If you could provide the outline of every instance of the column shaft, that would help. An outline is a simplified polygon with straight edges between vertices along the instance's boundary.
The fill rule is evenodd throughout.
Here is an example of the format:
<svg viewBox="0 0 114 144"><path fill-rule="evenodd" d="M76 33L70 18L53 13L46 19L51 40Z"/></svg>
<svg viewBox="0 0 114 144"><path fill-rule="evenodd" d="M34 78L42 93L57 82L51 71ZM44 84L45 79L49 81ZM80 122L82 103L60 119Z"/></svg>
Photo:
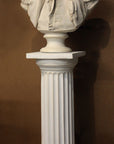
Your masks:
<svg viewBox="0 0 114 144"><path fill-rule="evenodd" d="M61 71L48 71L42 70L41 77L41 82L42 84L41 89L41 93L42 117L42 144L74 144L74 104L73 85L73 75L72 71L65 71L67 72Z"/></svg>

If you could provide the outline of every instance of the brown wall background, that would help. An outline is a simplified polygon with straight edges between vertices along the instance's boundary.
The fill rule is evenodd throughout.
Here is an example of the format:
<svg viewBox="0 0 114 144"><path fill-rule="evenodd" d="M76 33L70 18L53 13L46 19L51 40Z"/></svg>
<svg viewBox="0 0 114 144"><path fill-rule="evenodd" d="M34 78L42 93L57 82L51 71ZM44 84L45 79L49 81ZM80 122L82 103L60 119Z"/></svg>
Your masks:
<svg viewBox="0 0 114 144"><path fill-rule="evenodd" d="M45 45L45 41L40 33L34 28L30 22L28 17L25 11L21 9L20 4L20 0L0 0L0 144L40 144L41 140L41 136L40 131L41 131L40 102L40 70L36 65L34 60L26 60L25 56L26 52L39 51L39 49ZM84 58L80 59L79 63L77 67L74 72L75 90L75 103L76 125L76 138L77 144L114 144L114 63L113 65L114 57L114 0L100 0L100 2L96 8L78 31L74 33L70 34L70 38L67 40L67 44L71 46L73 50L86 50L87 54Z"/></svg>

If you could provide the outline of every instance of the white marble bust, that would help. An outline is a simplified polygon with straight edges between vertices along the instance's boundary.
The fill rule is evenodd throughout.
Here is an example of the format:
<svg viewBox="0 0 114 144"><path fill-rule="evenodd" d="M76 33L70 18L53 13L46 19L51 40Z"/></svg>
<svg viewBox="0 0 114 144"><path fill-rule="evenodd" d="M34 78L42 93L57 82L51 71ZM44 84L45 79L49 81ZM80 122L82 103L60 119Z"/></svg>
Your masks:
<svg viewBox="0 0 114 144"><path fill-rule="evenodd" d="M21 6L27 11L34 26L40 31L45 31L64 32L71 32L76 30L82 23L85 19L88 14L93 8L96 4L97 4L98 0L21 0Z"/></svg>
<svg viewBox="0 0 114 144"><path fill-rule="evenodd" d="M65 40L68 36L66 33L75 31L75 30L79 28L79 27L83 22L88 14L94 7L98 2L100 0L21 0L21 6L27 11L31 21L33 24L40 32L45 33L44 38L46 38L47 42L47 45L39 51L44 52L68 52L72 51L71 48L65 46L64 42Z"/></svg>

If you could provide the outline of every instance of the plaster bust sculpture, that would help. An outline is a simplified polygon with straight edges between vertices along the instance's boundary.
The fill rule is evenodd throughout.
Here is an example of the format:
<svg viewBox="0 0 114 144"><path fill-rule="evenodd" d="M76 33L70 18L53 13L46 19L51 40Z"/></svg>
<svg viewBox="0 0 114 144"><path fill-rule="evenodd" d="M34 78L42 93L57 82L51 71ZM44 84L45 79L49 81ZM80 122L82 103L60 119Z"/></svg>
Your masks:
<svg viewBox="0 0 114 144"><path fill-rule="evenodd" d="M88 14L93 8L96 4L97 4L98 0L21 0L21 6L26 10L27 10L29 16L34 26L35 27L40 31L44 33L63 33L72 32L79 28L79 27L83 22ZM66 38L65 36L64 40Z"/></svg>

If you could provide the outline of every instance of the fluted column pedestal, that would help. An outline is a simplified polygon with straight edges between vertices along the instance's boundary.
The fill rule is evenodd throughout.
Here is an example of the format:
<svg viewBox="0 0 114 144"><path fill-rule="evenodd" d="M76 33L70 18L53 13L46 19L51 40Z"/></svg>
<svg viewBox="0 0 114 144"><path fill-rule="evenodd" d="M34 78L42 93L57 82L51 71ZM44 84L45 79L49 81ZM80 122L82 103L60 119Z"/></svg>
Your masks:
<svg viewBox="0 0 114 144"><path fill-rule="evenodd" d="M82 52L78 52L62 53L45 53L38 52L34 53L31 53L27 54L27 58L36 59L36 64L40 67L41 71L41 100L42 126L42 144L75 144L74 131L74 104L73 75L73 69L78 62L79 57L84 55L86 53Z"/></svg>

